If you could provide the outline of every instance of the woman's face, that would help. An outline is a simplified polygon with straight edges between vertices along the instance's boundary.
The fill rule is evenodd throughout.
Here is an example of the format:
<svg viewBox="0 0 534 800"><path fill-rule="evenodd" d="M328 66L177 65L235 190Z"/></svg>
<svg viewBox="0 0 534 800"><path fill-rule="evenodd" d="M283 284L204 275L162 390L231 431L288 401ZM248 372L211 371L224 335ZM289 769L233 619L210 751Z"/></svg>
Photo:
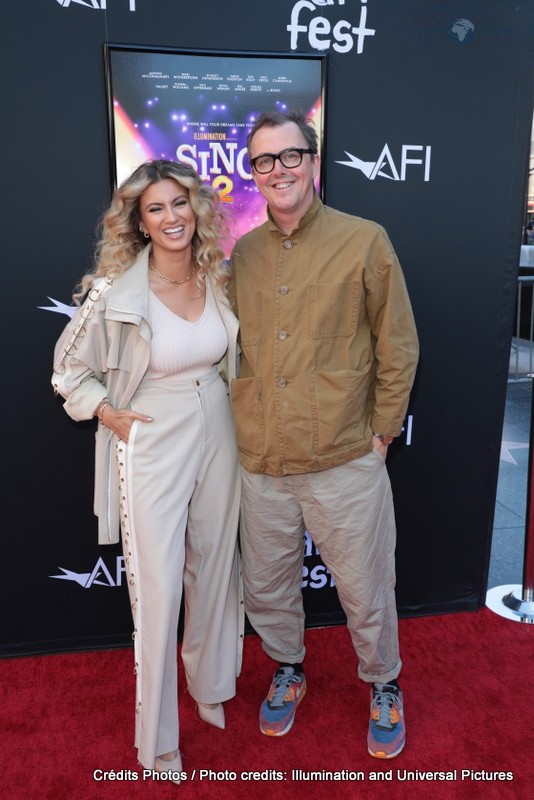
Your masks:
<svg viewBox="0 0 534 800"><path fill-rule="evenodd" d="M140 198L140 229L144 232L148 233L151 239L153 256L157 266L158 258L173 253L186 252L190 250L193 237L196 230L196 218L189 201L189 192L175 180L168 178L157 182L148 187Z"/></svg>

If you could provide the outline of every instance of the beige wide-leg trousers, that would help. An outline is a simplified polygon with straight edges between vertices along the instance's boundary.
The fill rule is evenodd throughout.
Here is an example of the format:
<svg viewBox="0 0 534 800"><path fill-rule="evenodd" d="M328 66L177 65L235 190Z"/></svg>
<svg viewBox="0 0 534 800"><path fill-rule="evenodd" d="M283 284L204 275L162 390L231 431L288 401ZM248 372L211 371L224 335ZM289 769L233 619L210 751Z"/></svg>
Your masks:
<svg viewBox="0 0 534 800"><path fill-rule="evenodd" d="M119 441L117 449L122 493L121 514L123 544L134 625L134 643L136 682L136 710L135 743L141 765L153 769L155 757L178 749L179 739L177 695L177 631L183 588L184 600L184 626L182 653L189 693L198 703L218 703L233 697L241 662L243 612L239 596L239 571L236 545L240 494L240 479L234 430L226 388L215 367L210 373L192 381L173 378L144 382L137 391L131 407L154 418L150 423L135 421L127 445Z"/></svg>
<svg viewBox="0 0 534 800"><path fill-rule="evenodd" d="M320 552L322 559L334 578L339 599L347 618L347 624L358 659L358 675L365 682L387 681L397 677L401 668L395 595L395 552L396 531L391 487L384 460L375 450L369 454L341 466L318 472L275 477L243 471L243 493L240 529L246 613L252 625L261 637L264 649L271 658L280 662L299 663L304 659L304 614L301 588L304 553L304 533L307 529Z"/></svg>

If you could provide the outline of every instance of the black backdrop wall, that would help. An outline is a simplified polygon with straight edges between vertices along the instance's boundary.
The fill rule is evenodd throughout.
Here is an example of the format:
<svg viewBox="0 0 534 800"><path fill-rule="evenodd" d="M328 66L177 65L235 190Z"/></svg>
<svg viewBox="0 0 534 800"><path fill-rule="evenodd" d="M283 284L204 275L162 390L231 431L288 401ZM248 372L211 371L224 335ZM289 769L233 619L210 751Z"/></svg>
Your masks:
<svg viewBox="0 0 534 800"><path fill-rule="evenodd" d="M528 160L533 87L534 2L403 0L270 0L269 5L235 0L187 3L171 0L20 0L2 5L3 192L3 334L5 374L1 399L5 475L2 495L3 551L0 655L126 644L131 627L120 548L98 548L92 509L94 423L72 424L53 395L50 383L52 348L67 318L41 309L58 300L69 304L72 287L90 263L96 221L110 199L110 179L102 44L112 42L208 49L312 52L321 46L329 58L326 119L326 201L334 207L379 221L388 229L405 271L421 336L422 358L410 409L411 434L392 446L389 461L398 517L398 603L401 616L477 609L485 597ZM330 580L309 542L304 592L310 625L343 619ZM374 164L387 155L378 175L355 167L356 159Z"/></svg>

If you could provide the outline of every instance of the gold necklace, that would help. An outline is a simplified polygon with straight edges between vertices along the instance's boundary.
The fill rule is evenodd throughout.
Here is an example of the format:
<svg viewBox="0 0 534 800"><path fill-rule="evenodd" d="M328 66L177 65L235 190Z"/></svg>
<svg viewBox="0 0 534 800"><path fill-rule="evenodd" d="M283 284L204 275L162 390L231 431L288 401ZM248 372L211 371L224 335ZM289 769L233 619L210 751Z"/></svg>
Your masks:
<svg viewBox="0 0 534 800"><path fill-rule="evenodd" d="M162 274L154 265L149 262L149 266L150 270L154 272L156 276L162 280L167 283L179 285L184 283L188 281L193 277L197 270L198 266L196 262L193 265L192 269L188 275L184 279L178 280L172 279Z"/></svg>

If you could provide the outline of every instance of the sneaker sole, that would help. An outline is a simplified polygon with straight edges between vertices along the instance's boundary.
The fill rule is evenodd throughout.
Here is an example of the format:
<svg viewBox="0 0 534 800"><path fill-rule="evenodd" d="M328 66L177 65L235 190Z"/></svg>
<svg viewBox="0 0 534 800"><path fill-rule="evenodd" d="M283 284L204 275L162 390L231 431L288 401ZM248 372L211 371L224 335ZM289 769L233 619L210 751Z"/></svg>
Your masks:
<svg viewBox="0 0 534 800"><path fill-rule="evenodd" d="M293 725L295 719L296 711L300 703L304 697L306 693L306 684L296 702L295 709L293 714L285 728L281 731L275 731L271 729L263 729L260 722L260 730L264 735L272 737L280 737L286 735L289 731Z"/></svg>
<svg viewBox="0 0 534 800"><path fill-rule="evenodd" d="M405 739L395 752L389 753L388 754L381 751L373 752L369 747L368 750L369 754L374 757L380 759L390 759L395 757L401 753L404 748L405 744Z"/></svg>

